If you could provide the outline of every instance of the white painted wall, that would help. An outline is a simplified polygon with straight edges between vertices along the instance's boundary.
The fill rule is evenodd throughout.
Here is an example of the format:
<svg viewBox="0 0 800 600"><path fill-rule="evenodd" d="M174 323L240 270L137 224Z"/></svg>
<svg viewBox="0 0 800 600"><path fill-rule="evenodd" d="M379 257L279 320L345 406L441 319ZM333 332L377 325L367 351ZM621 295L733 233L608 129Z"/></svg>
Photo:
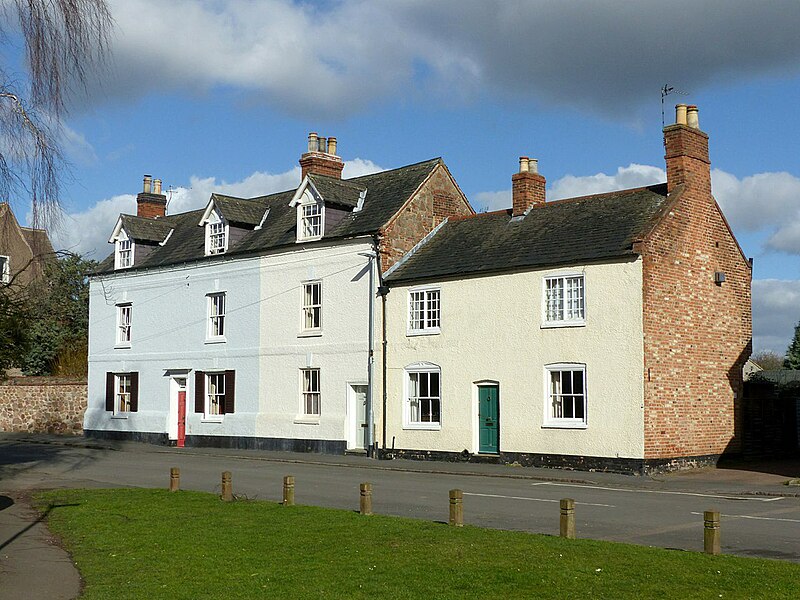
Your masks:
<svg viewBox="0 0 800 600"><path fill-rule="evenodd" d="M644 453L643 400L642 275L641 259L635 261L489 276L441 282L441 334L426 336L407 336L408 291L411 286L393 286L387 300L388 372L387 446L391 447L393 435L397 448L459 452L465 449L477 453L477 398L475 382L489 379L500 383L500 451L643 459ZM586 363L588 426L584 429L544 428L545 401L545 365L566 362ZM423 360L441 366L441 429L437 431L410 430L403 427L403 395L404 367ZM584 272L585 276L586 322L582 327L542 328L543 278L552 274Z"/></svg>

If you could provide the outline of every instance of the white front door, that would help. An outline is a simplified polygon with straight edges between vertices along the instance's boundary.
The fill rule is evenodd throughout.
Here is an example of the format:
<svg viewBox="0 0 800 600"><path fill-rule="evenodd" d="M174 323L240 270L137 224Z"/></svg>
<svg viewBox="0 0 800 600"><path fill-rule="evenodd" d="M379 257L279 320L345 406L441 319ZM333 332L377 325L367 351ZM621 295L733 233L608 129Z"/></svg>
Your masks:
<svg viewBox="0 0 800 600"><path fill-rule="evenodd" d="M367 445L367 418L366 414L367 386L362 384L349 384L349 391L348 408L349 418L348 449L366 449Z"/></svg>

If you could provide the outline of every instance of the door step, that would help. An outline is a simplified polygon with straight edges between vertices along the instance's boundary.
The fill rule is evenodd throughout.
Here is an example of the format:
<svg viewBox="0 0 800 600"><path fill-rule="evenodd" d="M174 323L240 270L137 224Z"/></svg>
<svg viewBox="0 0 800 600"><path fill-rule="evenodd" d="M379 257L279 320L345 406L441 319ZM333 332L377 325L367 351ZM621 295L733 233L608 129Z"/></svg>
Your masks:
<svg viewBox="0 0 800 600"><path fill-rule="evenodd" d="M345 450L345 455L360 456L367 456L367 451L364 449L357 448L353 449L349 449Z"/></svg>

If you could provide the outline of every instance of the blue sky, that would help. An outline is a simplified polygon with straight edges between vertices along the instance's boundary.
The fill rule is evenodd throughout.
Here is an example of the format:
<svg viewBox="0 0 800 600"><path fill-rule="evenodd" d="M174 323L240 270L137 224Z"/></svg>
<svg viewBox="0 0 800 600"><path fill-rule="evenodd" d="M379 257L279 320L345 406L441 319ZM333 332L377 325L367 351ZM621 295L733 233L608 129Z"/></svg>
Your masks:
<svg viewBox="0 0 800 600"><path fill-rule="evenodd" d="M347 177L441 156L476 209L502 209L510 204L510 180L521 154L537 158L551 199L664 181L660 88L666 83L681 91L666 98L666 123L674 119L674 103L698 104L701 128L709 134L714 192L747 255L755 259L753 293L755 349L785 350L800 315L800 170L797 142L800 131L800 2L703 1L574 2L437 0L304 2L260 1L111 0L116 26L108 68L91 76L87 94L73 100L64 136L74 178L64 190L62 226L52 234L59 245L102 259L110 250L106 241L119 211L133 212L143 173L155 176L172 188L171 212L202 206L214 189L248 197L290 188L299 182L298 160L310 131L337 138Z"/></svg>

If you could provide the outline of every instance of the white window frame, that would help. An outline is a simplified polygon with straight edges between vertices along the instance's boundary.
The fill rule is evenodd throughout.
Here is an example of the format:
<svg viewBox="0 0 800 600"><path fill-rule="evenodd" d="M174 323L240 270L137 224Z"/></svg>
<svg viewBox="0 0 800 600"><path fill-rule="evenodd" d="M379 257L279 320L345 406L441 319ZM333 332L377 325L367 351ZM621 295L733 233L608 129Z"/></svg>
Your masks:
<svg viewBox="0 0 800 600"><path fill-rule="evenodd" d="M322 320L323 292L321 280L310 280L302 283L301 292L300 336L310 336L321 335L322 329ZM317 300L316 304L313 300L313 291L310 301L308 291L313 287L318 287ZM315 311L317 317L315 326L313 323ZM309 317L313 324L308 327Z"/></svg>
<svg viewBox="0 0 800 600"><path fill-rule="evenodd" d="M131 346L132 332L132 303L122 303L116 305L117 311L116 347L121 347L126 348Z"/></svg>
<svg viewBox="0 0 800 600"><path fill-rule="evenodd" d="M586 279L584 273L569 272L550 275L543 277L542 282L542 327L561 327L584 326L586 322ZM571 310L579 314L569 315L570 308L567 304L571 301L567 296L569 292L569 284L570 280L579 280L581 296L578 300L579 308ZM550 282L560 282L560 294L556 301L558 305L556 309L561 313L553 316L549 294Z"/></svg>
<svg viewBox="0 0 800 600"><path fill-rule="evenodd" d="M227 291L219 291L210 293L206 295L207 303L207 320L206 343L218 343L226 341L226 333ZM219 303L215 301L221 298L221 313Z"/></svg>
<svg viewBox="0 0 800 600"><path fill-rule="evenodd" d="M120 231L120 236L115 243L115 269L123 269L132 267L134 264L134 259L135 245L134 241L127 236L124 231L124 230Z"/></svg>
<svg viewBox="0 0 800 600"><path fill-rule="evenodd" d="M440 286L413 287L408 291L407 314L407 336L422 335L432 335L439 334L441 330L442 296ZM417 297L421 295L421 306ZM435 310L435 317L432 317L432 310Z"/></svg>
<svg viewBox="0 0 800 600"><path fill-rule="evenodd" d="M311 241L321 239L324 235L325 213L325 206L323 201L312 200L299 203L297 207L297 241ZM315 219L319 218L318 231L315 233L313 229L307 236L306 232L308 227L308 219L312 217ZM305 210L313 208L319 209L317 213L313 215L307 215Z"/></svg>
<svg viewBox="0 0 800 600"><path fill-rule="evenodd" d="M318 421L321 414L321 372L320 368L314 367L300 368L300 415L303 420Z"/></svg>
<svg viewBox="0 0 800 600"><path fill-rule="evenodd" d="M421 362L405 366L403 380L403 429L428 430L440 430L442 419L442 387L441 368L433 363ZM430 393L430 379L428 383L429 391L428 396L418 398L424 401L438 401L439 415L439 421L424 421L419 418L415 419L414 400L411 396L413 386L412 379L414 375L418 376L423 375L429 378L432 373L438 375L439 390L437 396ZM422 412L420 407L419 412L420 417Z"/></svg>
<svg viewBox="0 0 800 600"><path fill-rule="evenodd" d="M130 409L132 382L132 373L120 373L114 375L114 408L113 415L119 417L126 417L131 413ZM126 385L122 385L126 382Z"/></svg>
<svg viewBox="0 0 800 600"><path fill-rule="evenodd" d="M0 283L5 284L9 284L11 280L10 257L5 255L0 255Z"/></svg>
<svg viewBox="0 0 800 600"><path fill-rule="evenodd" d="M229 225L214 209L211 213L205 227L205 253L207 256L223 254L227 251L229 244ZM219 245L219 239L223 241Z"/></svg>
<svg viewBox="0 0 800 600"><path fill-rule="evenodd" d="M204 379L205 386L204 393L204 421L222 421L224 417L224 408L226 389L226 374L224 370L217 372L206 372Z"/></svg>
<svg viewBox="0 0 800 600"><path fill-rule="evenodd" d="M544 366L544 414L543 427L574 429L586 429L588 425L588 392L586 372L586 363L556 363ZM558 390L554 390L552 384L552 373L563 373L573 373L581 373L582 381L582 394L564 394ZM563 397L568 396L576 400L579 395L582 402L583 417L560 417L555 414L554 397L557 393Z"/></svg>

